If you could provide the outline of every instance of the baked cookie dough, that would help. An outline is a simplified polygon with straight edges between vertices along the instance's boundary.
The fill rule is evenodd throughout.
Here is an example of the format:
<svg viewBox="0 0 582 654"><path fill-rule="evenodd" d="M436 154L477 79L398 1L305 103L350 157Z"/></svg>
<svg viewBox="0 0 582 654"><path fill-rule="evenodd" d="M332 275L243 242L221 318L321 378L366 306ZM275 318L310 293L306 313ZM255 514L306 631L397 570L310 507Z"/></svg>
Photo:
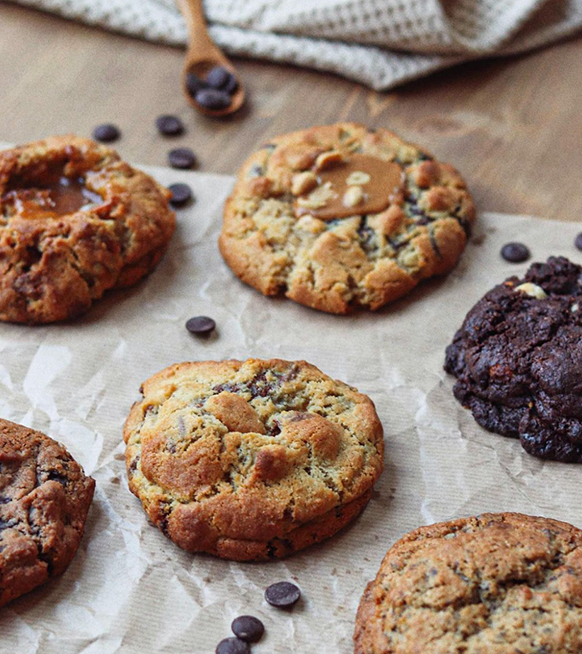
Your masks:
<svg viewBox="0 0 582 654"><path fill-rule="evenodd" d="M582 462L582 267L562 257L552 257L545 263L533 263L523 278L512 277L490 291L471 309L446 352L445 370L457 377L453 393L463 405L471 410L478 423L486 429L507 436L518 437L526 451L538 457L568 462Z"/></svg>
<svg viewBox="0 0 582 654"><path fill-rule="evenodd" d="M228 265L241 280L268 296L282 293L298 303L327 312L343 314L356 307L376 309L406 294L424 278L446 273L454 266L463 250L475 212L473 202L461 177L452 166L437 161L425 151L405 142L385 129L371 130L353 123L326 125L279 136L252 155L242 167L234 190L225 207L223 227L219 242L221 252Z"/></svg>
<svg viewBox="0 0 582 654"><path fill-rule="evenodd" d="M373 485L383 469L383 430L371 400L344 383L333 380L309 363L250 359L244 362L234 361L183 363L171 366L149 378L141 387L142 399L133 405L124 428L129 489L140 499L152 523L179 546L191 552L207 552L228 560L265 560L285 556L331 536L358 515L370 498Z"/></svg>
<svg viewBox="0 0 582 654"><path fill-rule="evenodd" d="M460 519L420 528L406 535L388 551L374 580L367 587L357 611L354 654L577 654L582 650L582 531L564 522L512 513L500 513Z"/></svg>
<svg viewBox="0 0 582 654"><path fill-rule="evenodd" d="M75 555L83 533L85 522L94 491L94 482L72 458L63 446L42 433L8 421L0 419L0 607L44 583L49 579L64 572Z"/></svg>
<svg viewBox="0 0 582 654"><path fill-rule="evenodd" d="M168 206L169 192L147 175L123 162L115 151L88 139L62 135L0 152L0 320L31 324L48 323L72 318L88 310L93 301L101 297L107 289L131 286L153 269L166 249L175 227L175 216Z"/></svg>

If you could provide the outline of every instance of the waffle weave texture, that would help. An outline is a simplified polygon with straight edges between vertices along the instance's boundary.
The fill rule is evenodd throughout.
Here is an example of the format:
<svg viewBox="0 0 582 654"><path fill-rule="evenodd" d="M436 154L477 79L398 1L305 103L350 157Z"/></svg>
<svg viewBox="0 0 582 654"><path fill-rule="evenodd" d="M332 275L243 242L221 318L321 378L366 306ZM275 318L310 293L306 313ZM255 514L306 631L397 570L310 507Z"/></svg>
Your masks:
<svg viewBox="0 0 582 654"><path fill-rule="evenodd" d="M204 8L211 27L211 35L218 45L231 54L291 63L336 73L363 83L377 90L385 90L402 83L467 60L519 53L551 43L573 34L582 27L582 0L316 0L205 0ZM187 39L185 24L173 0L15 0L20 4L45 10L90 24L154 41L183 46Z"/></svg>

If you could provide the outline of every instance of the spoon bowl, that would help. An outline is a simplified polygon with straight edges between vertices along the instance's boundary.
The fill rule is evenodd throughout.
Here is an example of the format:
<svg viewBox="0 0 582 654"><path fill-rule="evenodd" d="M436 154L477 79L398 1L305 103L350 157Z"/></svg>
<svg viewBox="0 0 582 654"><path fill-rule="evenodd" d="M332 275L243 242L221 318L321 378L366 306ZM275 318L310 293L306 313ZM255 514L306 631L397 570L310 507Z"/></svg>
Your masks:
<svg viewBox="0 0 582 654"><path fill-rule="evenodd" d="M179 5L185 19L189 34L189 45L186 56L182 79L183 89L190 104L201 113L211 117L221 117L229 115L240 109L245 99L245 92L234 67L228 59L209 37L203 11L202 0L179 0ZM197 101L190 82L190 75L194 75L200 82L199 91L205 90L218 92L222 90L205 84L206 77L211 70L217 67L223 68L235 78L237 83L236 89L230 96L230 105L218 108L212 108L203 105Z"/></svg>

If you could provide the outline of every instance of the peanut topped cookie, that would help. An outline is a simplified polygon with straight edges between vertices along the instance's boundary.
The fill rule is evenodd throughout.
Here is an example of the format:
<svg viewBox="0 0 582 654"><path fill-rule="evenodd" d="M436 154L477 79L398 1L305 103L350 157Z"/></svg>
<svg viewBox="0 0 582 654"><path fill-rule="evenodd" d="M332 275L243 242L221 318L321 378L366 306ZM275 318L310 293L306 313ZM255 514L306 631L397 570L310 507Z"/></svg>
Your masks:
<svg viewBox="0 0 582 654"><path fill-rule="evenodd" d="M93 479L84 475L83 471L63 446L41 433L17 424L0 419L0 606L46 582L49 578L63 573L75 555L82 536L95 485Z"/></svg>
<svg viewBox="0 0 582 654"><path fill-rule="evenodd" d="M449 271L456 263L465 245L468 231L474 218L474 205L462 179L453 167L434 160L428 153L404 141L385 129L369 130L358 124L342 123L317 127L280 136L251 156L243 166L232 194L225 206L223 227L219 242L223 256L236 275L265 295L283 294L299 303L327 312L342 314L355 307L376 309L407 293L423 279Z"/></svg>
<svg viewBox="0 0 582 654"><path fill-rule="evenodd" d="M63 135L0 152L0 320L33 324L48 323L74 317L84 312L108 289L132 285L153 269L163 254L174 230L175 217L168 204L170 193L149 176L121 161L116 152L89 139Z"/></svg>
<svg viewBox="0 0 582 654"><path fill-rule="evenodd" d="M176 544L191 552L206 552L232 560L263 560L287 555L330 536L351 521L367 505L373 485L383 469L383 431L371 400L346 384L335 381L308 363L251 359L244 362L234 361L184 363L171 366L151 377L142 386L142 399L133 406L123 429L130 490L139 497L150 519Z"/></svg>
<svg viewBox="0 0 582 654"><path fill-rule="evenodd" d="M579 654L582 650L582 531L566 523L514 513L501 513L461 519L420 528L406 535L388 551L374 580L367 586L358 611L354 638L356 654Z"/></svg>
<svg viewBox="0 0 582 654"><path fill-rule="evenodd" d="M478 423L488 430L519 439L526 452L542 458L582 463L582 267L562 257L551 257L547 262L533 264L523 278L511 277L487 293L469 312L446 352L445 369L457 377L453 393L463 405L471 410Z"/></svg>

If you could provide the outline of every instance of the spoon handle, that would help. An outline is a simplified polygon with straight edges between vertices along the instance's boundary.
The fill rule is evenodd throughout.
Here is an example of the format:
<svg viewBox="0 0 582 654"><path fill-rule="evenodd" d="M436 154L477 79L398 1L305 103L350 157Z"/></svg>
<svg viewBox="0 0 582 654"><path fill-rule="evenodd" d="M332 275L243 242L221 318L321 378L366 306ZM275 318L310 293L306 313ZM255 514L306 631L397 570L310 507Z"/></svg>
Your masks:
<svg viewBox="0 0 582 654"><path fill-rule="evenodd" d="M189 48L196 51L201 50L215 49L215 46L208 34L206 21L203 8L202 0L178 0L179 6L185 20L189 35Z"/></svg>

